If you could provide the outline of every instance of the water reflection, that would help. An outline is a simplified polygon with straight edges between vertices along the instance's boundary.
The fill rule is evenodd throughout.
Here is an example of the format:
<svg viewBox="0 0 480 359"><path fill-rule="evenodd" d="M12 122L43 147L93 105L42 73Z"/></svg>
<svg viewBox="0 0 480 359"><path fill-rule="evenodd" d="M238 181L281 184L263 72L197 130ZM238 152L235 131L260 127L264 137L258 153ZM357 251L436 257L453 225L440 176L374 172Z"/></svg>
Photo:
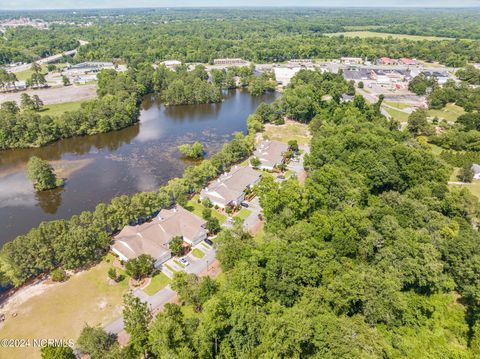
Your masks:
<svg viewBox="0 0 480 359"><path fill-rule="evenodd" d="M51 214L55 214L59 208L62 202L62 194L64 191L64 187L54 189L38 193L35 194L35 197L41 209L46 213Z"/></svg>
<svg viewBox="0 0 480 359"><path fill-rule="evenodd" d="M164 107L155 96L145 97L142 107L140 123L122 130L93 136L66 139L38 149L28 149L0 152L0 242L4 242L26 232L43 221L69 217L84 210L93 210L98 203L110 201L112 197L122 194L132 194L139 191L149 191L156 190L172 178L181 175L186 166L195 164L182 159L177 147L183 143L202 142L208 154L214 153L238 131L246 131L246 119L262 101L270 102L275 99L276 93L254 98L242 91L232 91L225 94L224 103L214 104ZM26 163L33 154L49 161L55 161L55 166L60 166L67 173L61 177L68 177L65 188L36 194L25 174Z"/></svg>

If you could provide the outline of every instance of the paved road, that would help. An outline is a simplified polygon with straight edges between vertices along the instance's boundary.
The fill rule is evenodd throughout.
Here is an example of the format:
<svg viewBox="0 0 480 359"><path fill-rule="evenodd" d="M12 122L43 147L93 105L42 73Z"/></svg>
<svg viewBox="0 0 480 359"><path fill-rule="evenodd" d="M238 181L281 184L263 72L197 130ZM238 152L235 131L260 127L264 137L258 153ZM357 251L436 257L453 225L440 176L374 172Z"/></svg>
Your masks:
<svg viewBox="0 0 480 359"><path fill-rule="evenodd" d="M133 294L148 304L152 312L171 300L176 296L176 292L171 289L170 284L152 296L148 296L145 292L139 289L134 290ZM215 260L216 251L212 248L202 259L198 259L190 264L185 270L188 273L193 273L197 275L206 270L208 265L212 264ZM107 332L114 334L120 333L124 328L123 318L121 317L115 320L104 327Z"/></svg>

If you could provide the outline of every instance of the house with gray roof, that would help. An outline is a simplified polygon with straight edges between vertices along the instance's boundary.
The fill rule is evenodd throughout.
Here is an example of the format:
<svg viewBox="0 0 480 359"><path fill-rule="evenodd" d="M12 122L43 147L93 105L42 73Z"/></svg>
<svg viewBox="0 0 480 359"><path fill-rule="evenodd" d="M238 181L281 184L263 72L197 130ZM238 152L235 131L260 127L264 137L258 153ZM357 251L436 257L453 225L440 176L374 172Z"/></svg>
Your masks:
<svg viewBox="0 0 480 359"><path fill-rule="evenodd" d="M260 180L261 174L250 167L234 166L231 171L222 175L210 183L209 186L203 189L200 194L200 199L203 200L208 198L212 203L212 204L222 208L229 206L238 206L245 198L245 191L253 186Z"/></svg>
<svg viewBox="0 0 480 359"><path fill-rule="evenodd" d="M260 142L254 152L254 156L258 158L261 163L259 167L260 169L264 169L273 170L277 166L284 162L284 153L288 151L288 146L286 143L274 140L265 140Z"/></svg>
<svg viewBox="0 0 480 359"><path fill-rule="evenodd" d="M169 242L176 237L181 237L187 243L191 245L195 245L199 243L207 237L207 230L205 229L206 221L178 205L170 209L162 209L156 218L149 222L134 226L125 226L120 233L115 236L112 244L111 249L121 260L126 261L136 258L143 254L151 255L155 260L156 267L171 258L171 252L169 248Z"/></svg>

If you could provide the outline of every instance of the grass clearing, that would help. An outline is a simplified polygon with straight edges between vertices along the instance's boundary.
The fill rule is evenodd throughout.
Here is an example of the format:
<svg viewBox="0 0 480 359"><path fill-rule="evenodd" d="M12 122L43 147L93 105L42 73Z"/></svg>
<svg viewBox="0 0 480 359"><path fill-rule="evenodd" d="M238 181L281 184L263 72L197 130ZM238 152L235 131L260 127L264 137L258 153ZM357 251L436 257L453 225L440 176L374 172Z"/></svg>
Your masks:
<svg viewBox="0 0 480 359"><path fill-rule="evenodd" d="M48 288L42 293L29 299L15 309L17 316L13 317L8 312L4 325L0 330L0 338L63 338L76 340L85 324L94 325L106 325L121 315L122 298L128 287L128 277L119 283L109 284L107 273L113 264L103 260L101 263L88 270L75 275L65 282ZM19 358L40 358L39 348L29 347L27 348L0 348L0 358L14 359Z"/></svg>
<svg viewBox="0 0 480 359"><path fill-rule="evenodd" d="M238 218L243 221L252 213L249 209L245 208L242 208L235 216L235 218Z"/></svg>
<svg viewBox="0 0 480 359"><path fill-rule="evenodd" d="M413 105L405 103L399 102L393 102L385 101L384 103L387 105L400 109L403 109L415 107Z"/></svg>
<svg viewBox="0 0 480 359"><path fill-rule="evenodd" d="M31 77L33 73L33 72L29 67L29 69L15 73L16 76L19 81L25 81ZM45 65L41 65L42 71L41 69L41 73L45 75L48 73L47 66L47 65L43 64Z"/></svg>
<svg viewBox="0 0 480 359"><path fill-rule="evenodd" d="M46 105L42 111L41 110L41 114L45 115L56 116L62 115L64 113L70 111L74 111L78 110L83 102L88 101L86 100L80 100L82 101L68 102L60 103L56 104L52 104Z"/></svg>
<svg viewBox="0 0 480 359"><path fill-rule="evenodd" d="M159 272L153 276L150 283L147 287L143 289L144 292L150 296L152 296L165 287L170 283L170 279L163 273Z"/></svg>
<svg viewBox="0 0 480 359"><path fill-rule="evenodd" d="M268 124L265 127L264 136L265 136L272 140L277 140L286 143L291 140L297 140L298 144L309 144L311 136L309 130L308 125L296 122L290 121L286 121L286 123L282 125L278 125Z"/></svg>
<svg viewBox="0 0 480 359"><path fill-rule="evenodd" d="M472 194L480 200L480 180L475 180L471 183L470 183L463 185L458 185L454 184L448 186L452 187L463 188L468 188ZM458 179L455 179L455 181L458 181Z"/></svg>
<svg viewBox="0 0 480 359"><path fill-rule="evenodd" d="M202 213L205 208L202 203L198 203L199 196L195 195L191 200L187 202L187 204L186 209L192 212L198 216L202 218ZM225 221L227 217L219 212L215 208L211 208L212 210L212 215L213 217L218 219L221 225L224 221Z"/></svg>
<svg viewBox="0 0 480 359"><path fill-rule="evenodd" d="M385 33L370 31L349 31L345 32L341 32L326 34L324 35L331 36L340 36L342 35L346 37L372 38L384 38L382 39L391 38L400 40L404 39L406 40L421 41L426 40L431 41L450 40L454 40L453 38L441 37L429 36L413 35L399 34L389 33Z"/></svg>
<svg viewBox="0 0 480 359"><path fill-rule="evenodd" d="M437 110L433 109L428 110L428 115L431 117L436 117L440 119L443 119L447 121L452 121L452 122L457 120L459 116L465 114L465 110L461 107L451 103L449 103L442 109Z"/></svg>
<svg viewBox="0 0 480 359"><path fill-rule="evenodd" d="M390 108L386 107L382 107L391 115L393 119L397 120L402 123L404 123L408 121L409 113L404 112Z"/></svg>
<svg viewBox="0 0 480 359"><path fill-rule="evenodd" d="M195 257L200 259L204 257L205 255L206 254L202 252L202 251L197 248L196 248L192 250L192 255Z"/></svg>

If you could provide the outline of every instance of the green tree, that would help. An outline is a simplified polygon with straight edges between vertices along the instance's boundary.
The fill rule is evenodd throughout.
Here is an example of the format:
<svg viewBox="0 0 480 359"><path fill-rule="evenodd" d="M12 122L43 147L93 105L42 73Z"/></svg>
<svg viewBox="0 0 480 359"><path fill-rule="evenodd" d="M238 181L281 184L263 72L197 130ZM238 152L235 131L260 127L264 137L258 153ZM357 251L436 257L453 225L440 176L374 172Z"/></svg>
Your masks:
<svg viewBox="0 0 480 359"><path fill-rule="evenodd" d="M176 236L178 237L174 237L169 243L168 242L169 248L174 256L181 256L183 253L183 238L180 236Z"/></svg>
<svg viewBox="0 0 480 359"><path fill-rule="evenodd" d="M144 354L147 352L148 336L148 328L152 317L147 304L143 302L137 297L130 293L124 294L123 318L126 332L130 334L132 346L139 353Z"/></svg>
<svg viewBox="0 0 480 359"><path fill-rule="evenodd" d="M78 340L77 338L76 344L79 350L84 353L89 354L92 359L101 359L105 358L106 354L116 345L116 338L112 335L106 332L103 328L97 327L91 327L87 325L83 328Z"/></svg>
<svg viewBox="0 0 480 359"><path fill-rule="evenodd" d="M76 357L73 351L73 349L67 346L46 346L41 348L41 355L42 359L75 359Z"/></svg>
<svg viewBox="0 0 480 359"><path fill-rule="evenodd" d="M407 128L409 132L416 136L420 135L429 134L431 130L431 126L428 122L427 117L427 110L423 108L417 109L409 115L408 120Z"/></svg>
<svg viewBox="0 0 480 359"><path fill-rule="evenodd" d="M463 165L459 172L458 177L458 178L460 181L469 183L472 182L474 175L474 174L471 163L465 163L467 164Z"/></svg>
<svg viewBox="0 0 480 359"><path fill-rule="evenodd" d="M127 275L128 275L137 280L142 279L152 274L155 268L155 259L147 254L143 254L135 258L130 260L126 263L125 267Z"/></svg>
<svg viewBox="0 0 480 359"><path fill-rule="evenodd" d="M38 157L34 156L30 158L27 164L27 176L32 183L37 191L42 191L50 189L55 188L62 185L63 181L61 179L57 179L52 166L48 162L41 159Z"/></svg>
<svg viewBox="0 0 480 359"><path fill-rule="evenodd" d="M68 77L64 75L62 75L62 80L63 86L67 86L71 85L71 83Z"/></svg>
<svg viewBox="0 0 480 359"><path fill-rule="evenodd" d="M192 159L197 159L203 157L205 153L203 145L199 142L195 142L195 143L191 145L187 144L183 144L178 147L179 151L185 156Z"/></svg>

